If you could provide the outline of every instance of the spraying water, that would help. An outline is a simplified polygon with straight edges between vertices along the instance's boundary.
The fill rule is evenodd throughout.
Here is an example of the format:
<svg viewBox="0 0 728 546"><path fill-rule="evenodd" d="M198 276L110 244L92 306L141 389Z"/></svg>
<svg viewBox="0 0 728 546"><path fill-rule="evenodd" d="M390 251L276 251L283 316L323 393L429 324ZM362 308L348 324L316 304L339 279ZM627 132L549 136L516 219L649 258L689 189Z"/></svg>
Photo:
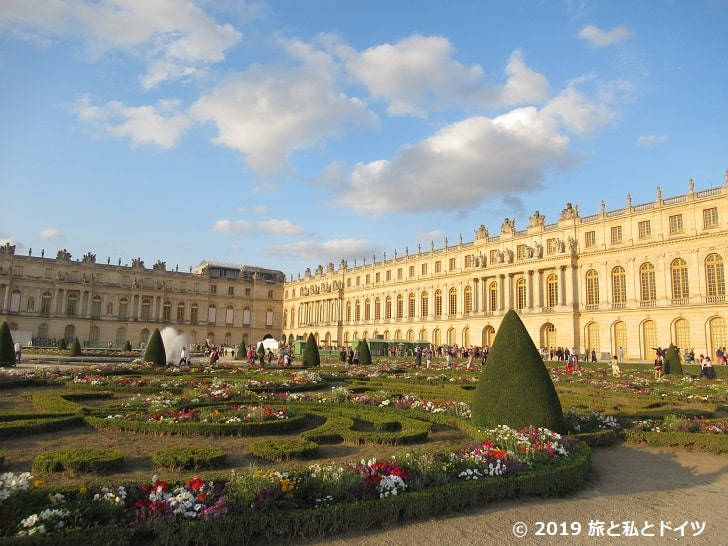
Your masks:
<svg viewBox="0 0 728 546"><path fill-rule="evenodd" d="M184 334L178 334L174 328L170 327L167 327L160 331L160 333L164 344L166 355L166 359L168 363L176 364L179 360L182 348L188 345L188 337Z"/></svg>

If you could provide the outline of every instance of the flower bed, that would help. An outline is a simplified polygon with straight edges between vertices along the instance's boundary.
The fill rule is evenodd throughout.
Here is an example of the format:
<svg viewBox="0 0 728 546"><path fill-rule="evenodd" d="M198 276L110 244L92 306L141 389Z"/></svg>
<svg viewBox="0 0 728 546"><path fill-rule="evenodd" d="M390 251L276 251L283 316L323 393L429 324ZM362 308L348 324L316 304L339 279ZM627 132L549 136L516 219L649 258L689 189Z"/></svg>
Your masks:
<svg viewBox="0 0 728 546"><path fill-rule="evenodd" d="M217 544L246 544L255 540L316 537L321 534L380 524L384 519L400 521L447 511L480 504L490 499L504 498L520 494L562 494L580 488L588 469L589 447L544 429L527 428L520 431L500 427L484 433L485 440L454 452L410 454L390 460L374 460L328 465L314 465L294 471L256 470L242 474L233 472L227 481L211 482L195 477L182 484L174 485L154 477L149 484L82 488L72 491L44 492L44 485L32 486L32 475L3 475L0 479L0 518L7 523L0 532L7 536L22 536L53 533L54 544L65 544L77 539L79 531L106 526L106 539L110 542L155 537L163 543L174 535L176 544L198 544L203 535ZM182 523L194 521L198 524L192 527ZM230 535L233 524L240 527Z"/></svg>

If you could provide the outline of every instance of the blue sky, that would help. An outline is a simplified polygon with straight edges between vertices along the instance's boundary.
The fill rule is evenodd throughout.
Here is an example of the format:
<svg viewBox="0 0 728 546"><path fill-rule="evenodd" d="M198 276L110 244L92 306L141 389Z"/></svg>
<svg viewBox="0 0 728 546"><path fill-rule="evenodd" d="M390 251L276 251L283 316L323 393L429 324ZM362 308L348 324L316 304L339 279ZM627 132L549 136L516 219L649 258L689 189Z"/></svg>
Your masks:
<svg viewBox="0 0 728 546"><path fill-rule="evenodd" d="M51 256L66 248L76 259L91 251L102 262L129 264L138 256L150 267L158 260L185 271L205 259L268 267L296 277L308 267L387 256L472 239L482 223L494 234L507 216L522 230L536 209L553 223L567 202L577 204L583 217L598 212L601 199L609 210L623 207L629 193L635 205L653 200L659 185L665 198L686 193L690 177L698 190L722 185L727 164L728 3L724 1L393 1L75 0L1 0L0 5L0 185L3 190L0 243L16 244L16 253Z"/></svg>

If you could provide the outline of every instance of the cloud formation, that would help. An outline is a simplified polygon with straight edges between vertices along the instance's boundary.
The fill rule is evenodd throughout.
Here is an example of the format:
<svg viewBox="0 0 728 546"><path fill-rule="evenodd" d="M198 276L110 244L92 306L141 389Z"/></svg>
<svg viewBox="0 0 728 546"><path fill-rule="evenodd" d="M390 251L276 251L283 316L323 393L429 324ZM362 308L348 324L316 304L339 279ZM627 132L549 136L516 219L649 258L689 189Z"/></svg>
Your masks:
<svg viewBox="0 0 728 546"><path fill-rule="evenodd" d="M351 260L359 260L366 256L373 256L382 250L372 245L368 240L346 238L344 239L335 239L323 242L306 241L270 246L266 252L274 256L286 256L321 263L337 263L342 259Z"/></svg>
<svg viewBox="0 0 728 546"><path fill-rule="evenodd" d="M612 45L616 43L631 39L632 35L632 31L625 26L621 25L614 28L608 31L604 31L593 25L587 25L579 32L578 37L586 42L592 47L604 47Z"/></svg>
<svg viewBox="0 0 728 546"><path fill-rule="evenodd" d="M49 2L45 0L8 0L0 11L0 29L17 25L23 28L26 36L36 41L63 34L82 38L90 58L98 57L112 51L122 51L146 62L146 72L138 77L144 88L150 89L166 81L184 76L192 76L208 65L222 61L229 50L242 41L242 34L229 23L219 24L191 1L175 0L149 0L142 2L131 0L65 0L61 2Z"/></svg>
<svg viewBox="0 0 728 546"><path fill-rule="evenodd" d="M254 222L243 220L238 220L234 221L223 219L217 221L213 226L213 231L230 234L241 235L254 235L256 234L278 236L294 236L301 235L304 231L301 226L297 226L287 220L280 220L276 219Z"/></svg>
<svg viewBox="0 0 728 546"><path fill-rule="evenodd" d="M53 239L60 238L60 233L58 230L54 229L45 229L40 232L40 237L44 239Z"/></svg>

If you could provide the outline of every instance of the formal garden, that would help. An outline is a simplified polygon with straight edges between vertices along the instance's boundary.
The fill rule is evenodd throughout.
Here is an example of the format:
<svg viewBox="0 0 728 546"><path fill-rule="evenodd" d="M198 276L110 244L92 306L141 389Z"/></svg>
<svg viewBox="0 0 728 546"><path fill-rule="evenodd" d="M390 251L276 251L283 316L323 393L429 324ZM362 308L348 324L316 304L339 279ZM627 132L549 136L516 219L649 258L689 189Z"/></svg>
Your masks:
<svg viewBox="0 0 728 546"><path fill-rule="evenodd" d="M728 390L723 368L714 380L699 379L699 368L674 362L658 380L647 363L622 364L620 377L615 377L608 362L585 363L577 373L567 373L564 362L543 362L515 313L505 317L485 367L471 370L458 360L450 370L436 360L433 368L416 367L412 358L372 358L364 353L361 366L342 365L336 357L321 357L312 347L291 367L260 367L237 361L181 368L149 355L121 362L0 369L0 544L256 544L296 542L466 510L519 495L560 496L579 490L588 474L591 450L623 441L727 453L728 449Z"/></svg>

